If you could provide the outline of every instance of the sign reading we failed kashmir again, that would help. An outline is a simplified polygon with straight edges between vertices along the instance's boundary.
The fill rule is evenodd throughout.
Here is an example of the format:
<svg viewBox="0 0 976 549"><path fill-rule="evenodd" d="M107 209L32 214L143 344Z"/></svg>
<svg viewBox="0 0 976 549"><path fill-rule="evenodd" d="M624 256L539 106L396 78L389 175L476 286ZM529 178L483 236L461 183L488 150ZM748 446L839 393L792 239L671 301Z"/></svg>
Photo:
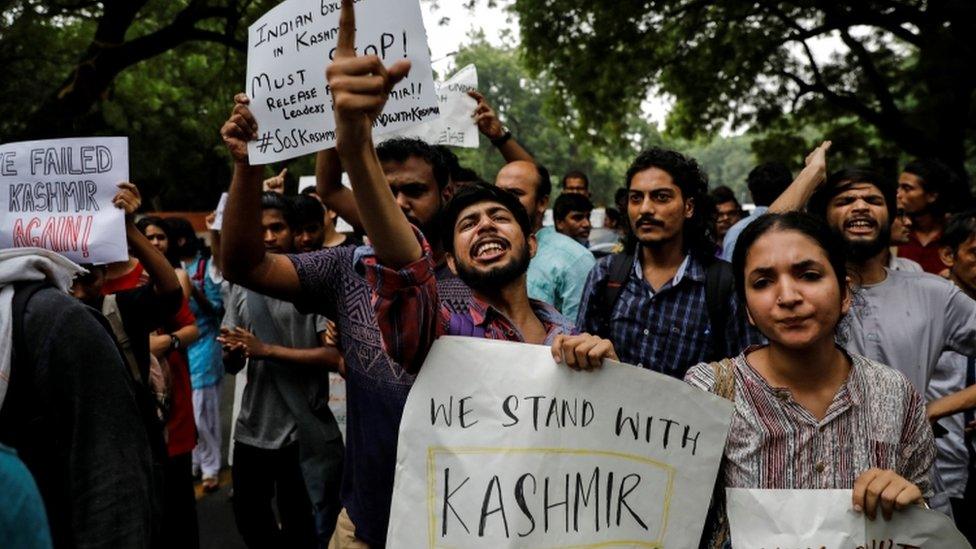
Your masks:
<svg viewBox="0 0 976 549"><path fill-rule="evenodd" d="M582 373L554 363L548 347L474 338L443 337L436 341L409 395L400 428L393 502L387 540L394 546L407 548L604 547L697 547L700 538L730 423L732 404L675 379L608 360L602 370Z"/></svg>
<svg viewBox="0 0 976 549"><path fill-rule="evenodd" d="M250 108L258 124L258 138L248 145L251 164L265 164L309 154L335 146L335 126L332 97L324 75L338 42L341 1L337 0L287 0L269 11L249 28L246 92L251 99ZM439 113L426 36L419 0L355 0L356 52L360 55L378 55L386 66L403 59L411 60L411 73L392 90L385 108L374 123L374 135L435 119Z"/></svg>
<svg viewBox="0 0 976 549"><path fill-rule="evenodd" d="M128 138L68 138L50 140L0 144L0 248L39 247L59 253L78 263L107 263L127 260L128 256L124 225L124 212L113 205L112 200L118 190L118 184L128 180Z"/></svg>

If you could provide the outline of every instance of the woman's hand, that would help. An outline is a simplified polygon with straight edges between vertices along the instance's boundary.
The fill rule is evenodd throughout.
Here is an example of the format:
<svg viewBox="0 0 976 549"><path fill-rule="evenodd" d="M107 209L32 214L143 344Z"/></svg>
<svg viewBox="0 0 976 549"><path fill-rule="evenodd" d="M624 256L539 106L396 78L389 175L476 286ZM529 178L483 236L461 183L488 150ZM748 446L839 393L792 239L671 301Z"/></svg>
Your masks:
<svg viewBox="0 0 976 549"><path fill-rule="evenodd" d="M879 505L885 520L891 520L894 509L901 510L909 506L923 501L922 493L918 487L893 471L872 468L859 476L854 483L853 492L853 509L858 512L863 511L870 520L875 520Z"/></svg>
<svg viewBox="0 0 976 549"><path fill-rule="evenodd" d="M558 335L555 339L551 348L553 359L558 363L564 363L573 370L593 370L601 367L603 359L618 359L611 341L589 334L573 335Z"/></svg>

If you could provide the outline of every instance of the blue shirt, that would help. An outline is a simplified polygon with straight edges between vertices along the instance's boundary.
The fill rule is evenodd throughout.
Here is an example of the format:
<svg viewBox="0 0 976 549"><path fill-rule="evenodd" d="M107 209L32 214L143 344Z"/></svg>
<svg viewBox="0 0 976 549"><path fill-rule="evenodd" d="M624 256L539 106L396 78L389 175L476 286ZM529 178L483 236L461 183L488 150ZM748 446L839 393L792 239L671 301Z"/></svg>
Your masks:
<svg viewBox="0 0 976 549"><path fill-rule="evenodd" d="M563 315L571 319L577 317L581 296L588 276L595 264L595 259L592 253L572 238L557 232L551 227L544 227L536 233L538 248L535 256L530 263L527 276L527 290L530 298L548 303L554 307Z"/></svg>
<svg viewBox="0 0 976 549"><path fill-rule="evenodd" d="M590 275L583 295L577 325L579 331L601 335L611 340L621 361L666 374L681 379L691 366L715 358L709 355L714 345L725 357L734 357L750 345L764 342L762 335L749 326L744 310L734 292L727 307L731 317L726 323L725 334L712 334L705 294L706 267L693 256L688 255L673 279L655 292L643 276L638 254L610 314L609 334L600 334L604 323L601 303L613 256L600 259Z"/></svg>
<svg viewBox="0 0 976 549"><path fill-rule="evenodd" d="M750 214L750 215L734 224L727 232L723 242L723 247L721 259L731 262L736 242L742 231L761 216L767 213L769 207L763 206L757 206Z"/></svg>
<svg viewBox="0 0 976 549"><path fill-rule="evenodd" d="M215 315L209 315L201 308L195 295L189 301L191 309L196 318L196 322L200 335L199 339L188 346L187 351L190 368L191 382L193 389L200 389L216 385L223 376L223 369L221 349L215 338L219 335L219 329L224 307L220 284L212 278L210 273L212 258L202 262L199 258L186 265L185 269L195 287L203 292Z"/></svg>

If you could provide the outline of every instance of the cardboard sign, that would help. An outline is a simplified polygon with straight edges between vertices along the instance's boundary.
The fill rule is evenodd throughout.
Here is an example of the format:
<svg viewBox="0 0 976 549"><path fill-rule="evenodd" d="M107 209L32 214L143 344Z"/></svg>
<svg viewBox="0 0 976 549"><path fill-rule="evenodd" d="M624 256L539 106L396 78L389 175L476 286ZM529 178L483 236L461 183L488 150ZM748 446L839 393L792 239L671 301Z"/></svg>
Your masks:
<svg viewBox="0 0 976 549"><path fill-rule="evenodd" d="M430 144L470 148L478 148L480 132L472 116L478 102L468 95L468 91L476 91L478 87L477 69L473 64L460 69L450 80L436 84L437 97L441 116L435 120L387 134L386 138L400 136L418 138Z"/></svg>
<svg viewBox="0 0 976 549"><path fill-rule="evenodd" d="M443 337L436 341L409 395L400 428L395 484L388 538L395 547L412 548L454 547L475 548L537 547L697 547L730 424L731 403L681 382L640 368L609 361L597 372L578 372L554 363L548 347L475 338Z"/></svg>
<svg viewBox="0 0 976 549"><path fill-rule="evenodd" d="M868 520L864 514L852 511L852 490L769 490L727 489L728 513L733 547L750 549L805 548L832 549L970 549L970 545L947 516L939 512L917 507L895 511L891 521L884 520L879 510L876 520Z"/></svg>
<svg viewBox="0 0 976 549"><path fill-rule="evenodd" d="M251 100L250 108L258 124L258 138L249 144L250 163L257 165L298 157L335 146L335 125L331 94L326 82L325 72L337 44L341 4L339 0L288 0L275 7L249 27L246 92ZM418 0L357 0L355 4L356 18L356 48L359 55L378 55L387 66L401 59L411 59L411 73L393 89L385 108L374 123L374 134L381 134L437 118L438 110L426 34Z"/></svg>
<svg viewBox="0 0 976 549"><path fill-rule="evenodd" d="M0 146L0 248L39 247L59 253L78 263L108 263L128 260L123 211L111 204L120 183L128 180L128 138L70 138L5 144Z"/></svg>

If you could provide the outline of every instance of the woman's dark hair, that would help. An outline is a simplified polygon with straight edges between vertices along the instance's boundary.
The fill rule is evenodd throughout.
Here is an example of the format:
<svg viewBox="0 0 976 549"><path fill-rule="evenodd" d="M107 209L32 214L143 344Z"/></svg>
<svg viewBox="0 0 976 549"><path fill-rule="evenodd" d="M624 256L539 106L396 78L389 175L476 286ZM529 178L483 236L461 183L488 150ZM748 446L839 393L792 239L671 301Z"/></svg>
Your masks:
<svg viewBox="0 0 976 549"><path fill-rule="evenodd" d="M182 217L171 217L163 220L170 228L171 233L175 241L171 243L171 248L180 258L195 257L202 252L205 255L209 255L209 249L205 244L197 235L195 230L189 220ZM179 244L179 240L183 240L183 245Z"/></svg>
<svg viewBox="0 0 976 549"><path fill-rule="evenodd" d="M744 229L738 239L733 253L732 262L736 290L741 299L745 303L745 263L749 250L761 236L772 231L796 231L814 241L825 253L834 271L842 296L848 291L845 246L840 237L830 230L825 221L808 213L795 211L793 212L762 215Z"/></svg>
<svg viewBox="0 0 976 549"><path fill-rule="evenodd" d="M808 211L815 216L825 220L829 203L836 196L846 191L855 184L860 183L870 184L878 188L884 197L888 214L888 224L892 223L896 217L897 209L897 186L893 181L870 169L845 167L829 175L826 182L814 193L808 203Z"/></svg>
<svg viewBox="0 0 976 549"><path fill-rule="evenodd" d="M532 224L531 219L519 200L513 194L494 185L483 183L472 183L460 186L452 199L445 206L441 220L441 237L445 250L453 255L454 230L456 222L462 211L470 206L483 202L490 202L497 203L510 211L521 228L527 240L532 233Z"/></svg>
<svg viewBox="0 0 976 549"><path fill-rule="evenodd" d="M166 235L168 242L167 251L165 255L170 264L175 267L181 267L180 256L177 243L177 238L170 224L163 218L156 216L145 216L136 221L136 226L143 235L147 235L147 230L149 226L154 226L159 228Z"/></svg>
<svg viewBox="0 0 976 549"><path fill-rule="evenodd" d="M654 147L642 151L627 170L625 178L626 188L629 190L634 177L639 173L651 168L661 169L670 175L675 185L680 188L683 200L694 199L694 211L692 217L685 220L683 230L683 239L685 251L693 255L700 261L707 263L714 259L716 248L713 222L715 215L715 206L708 192L708 176L698 162L675 151ZM628 253L634 253L638 243L636 238L631 232L625 244Z"/></svg>

